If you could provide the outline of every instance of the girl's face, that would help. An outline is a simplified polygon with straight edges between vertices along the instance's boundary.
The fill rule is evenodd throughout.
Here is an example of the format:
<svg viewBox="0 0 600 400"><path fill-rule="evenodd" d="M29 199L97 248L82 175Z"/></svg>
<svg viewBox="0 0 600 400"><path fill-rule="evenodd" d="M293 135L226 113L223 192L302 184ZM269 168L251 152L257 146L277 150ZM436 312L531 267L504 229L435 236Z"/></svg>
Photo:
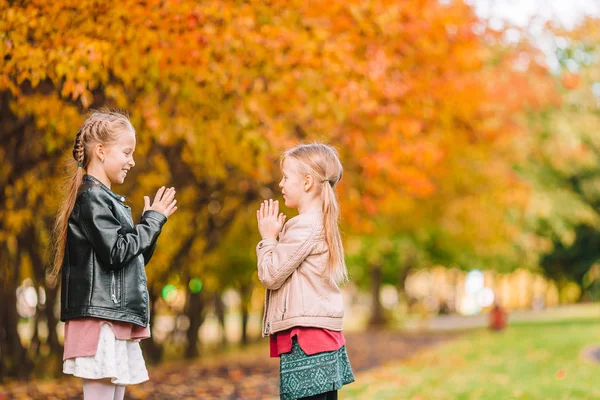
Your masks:
<svg viewBox="0 0 600 400"><path fill-rule="evenodd" d="M306 192L304 189L304 177L298 170L295 161L287 157L283 162L281 170L282 176L281 181L279 184L285 205L290 208L299 208L306 196Z"/></svg>
<svg viewBox="0 0 600 400"><path fill-rule="evenodd" d="M135 166L133 155L135 150L136 142L135 134L127 128L117 135L117 140L104 147L104 152L105 160L103 164L104 171L111 183L122 184L126 177L129 170Z"/></svg>
<svg viewBox="0 0 600 400"><path fill-rule="evenodd" d="M297 171L295 161L285 157L282 167L282 179L279 184L279 186L282 190L283 197L285 202L285 205L290 208L299 208L302 200L305 195L304 184L304 176Z"/></svg>

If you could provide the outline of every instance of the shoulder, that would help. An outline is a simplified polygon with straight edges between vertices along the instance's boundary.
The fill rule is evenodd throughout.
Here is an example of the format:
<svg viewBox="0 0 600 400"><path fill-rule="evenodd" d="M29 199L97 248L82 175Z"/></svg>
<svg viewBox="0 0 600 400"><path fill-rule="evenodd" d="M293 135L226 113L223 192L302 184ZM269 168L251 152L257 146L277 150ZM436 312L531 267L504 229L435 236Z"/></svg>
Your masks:
<svg viewBox="0 0 600 400"><path fill-rule="evenodd" d="M112 209L113 202L111 196L99 185L94 183L86 182L79 188L77 199L76 202L82 207L98 205L107 207Z"/></svg>
<svg viewBox="0 0 600 400"><path fill-rule="evenodd" d="M84 182L80 187L78 191L78 197L93 198L104 198L108 199L110 197L100 185L95 183L89 182Z"/></svg>
<svg viewBox="0 0 600 400"><path fill-rule="evenodd" d="M319 213L306 213L304 214L300 214L287 221L284 227L282 234L305 236L309 236L320 233L323 227L323 216Z"/></svg>

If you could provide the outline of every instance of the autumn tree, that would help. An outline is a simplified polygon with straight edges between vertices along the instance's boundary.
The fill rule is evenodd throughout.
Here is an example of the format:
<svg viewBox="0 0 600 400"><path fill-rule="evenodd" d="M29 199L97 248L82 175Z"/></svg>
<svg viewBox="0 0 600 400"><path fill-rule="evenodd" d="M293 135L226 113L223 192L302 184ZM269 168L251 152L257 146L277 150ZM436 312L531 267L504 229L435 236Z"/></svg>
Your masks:
<svg viewBox="0 0 600 400"><path fill-rule="evenodd" d="M600 193L598 189L600 182L600 145L596 132L599 121L600 91L597 83L600 79L600 66L598 62L600 33L597 20L589 19L572 31L556 29L555 46L555 55L560 67L555 80L561 99L561 103L553 104L529 115L529 123L531 128L530 157L522 167L523 173L533 185L535 191L528 214L528 228L538 244L541 269L561 287L570 282L578 284L582 296L589 294L593 281L586 280L587 274L600 257L598 247L600 232L597 228L599 219Z"/></svg>

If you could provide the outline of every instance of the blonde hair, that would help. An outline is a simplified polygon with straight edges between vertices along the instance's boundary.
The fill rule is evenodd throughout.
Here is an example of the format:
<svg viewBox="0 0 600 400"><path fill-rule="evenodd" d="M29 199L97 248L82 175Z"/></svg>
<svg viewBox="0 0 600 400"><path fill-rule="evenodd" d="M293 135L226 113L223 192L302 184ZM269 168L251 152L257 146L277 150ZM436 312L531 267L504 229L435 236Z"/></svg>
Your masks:
<svg viewBox="0 0 600 400"><path fill-rule="evenodd" d="M61 270L67 238L68 221L76 200L79 189L82 183L84 172L90 161L94 145L100 143L106 145L115 141L122 130L127 129L135 134L135 130L129 120L128 116L120 112L103 109L91 113L78 132L75 137L72 153L74 161L69 161L68 168L72 170L67 177L65 184L66 195L59 208L53 229L53 258L50 279L55 280Z"/></svg>
<svg viewBox="0 0 600 400"><path fill-rule="evenodd" d="M325 144L316 143L299 145L287 151L282 155L281 164L288 158L296 162L299 173L306 176L312 176L321 191L322 209L324 217L324 226L325 238L329 251L329 256L327 268L330 277L336 282L343 282L348 280L348 275L344 257L343 245L339 228L340 210L336 193L334 189L342 178L343 168L335 149Z"/></svg>

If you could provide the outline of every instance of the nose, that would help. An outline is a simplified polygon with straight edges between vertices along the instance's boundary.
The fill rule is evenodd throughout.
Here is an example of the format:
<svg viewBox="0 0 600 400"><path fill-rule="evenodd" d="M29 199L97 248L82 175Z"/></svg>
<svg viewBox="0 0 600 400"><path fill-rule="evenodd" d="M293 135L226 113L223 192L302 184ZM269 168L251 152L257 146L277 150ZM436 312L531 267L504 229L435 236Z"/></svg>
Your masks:
<svg viewBox="0 0 600 400"><path fill-rule="evenodd" d="M133 156L132 156L130 161L129 163L132 168L135 166L135 162Z"/></svg>
<svg viewBox="0 0 600 400"><path fill-rule="evenodd" d="M283 188L283 178L279 183L279 187L282 188Z"/></svg>

